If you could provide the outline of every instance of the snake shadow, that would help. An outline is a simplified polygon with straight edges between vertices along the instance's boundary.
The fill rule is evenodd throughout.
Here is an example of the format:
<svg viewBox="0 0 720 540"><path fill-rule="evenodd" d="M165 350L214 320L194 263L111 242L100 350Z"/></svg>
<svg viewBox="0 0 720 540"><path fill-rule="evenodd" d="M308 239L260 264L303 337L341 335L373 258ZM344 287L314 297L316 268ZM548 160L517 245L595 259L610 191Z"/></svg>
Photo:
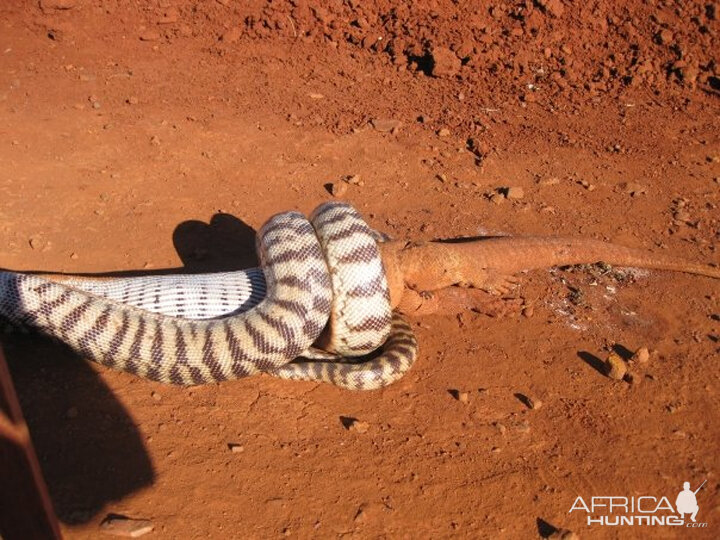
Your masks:
<svg viewBox="0 0 720 540"><path fill-rule="evenodd" d="M33 333L21 334L14 333L3 337L3 345L18 396L58 518L65 523L73 525L89 522L102 511L136 491L152 485L155 480L155 472L142 436L129 412L120 402L91 365L62 344ZM178 273L196 273L230 271L256 266L255 231L238 217L218 212L208 223L195 220L184 221L175 228L172 241L182 263L182 267L151 270L124 270L86 276L123 277Z"/></svg>

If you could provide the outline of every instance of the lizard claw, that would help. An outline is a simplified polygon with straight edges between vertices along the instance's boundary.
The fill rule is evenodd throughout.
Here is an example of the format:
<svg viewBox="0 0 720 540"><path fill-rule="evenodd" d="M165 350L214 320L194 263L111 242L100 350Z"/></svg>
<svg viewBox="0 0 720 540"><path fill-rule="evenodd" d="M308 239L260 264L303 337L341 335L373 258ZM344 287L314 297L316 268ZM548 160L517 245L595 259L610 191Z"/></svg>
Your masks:
<svg viewBox="0 0 720 540"><path fill-rule="evenodd" d="M521 280L517 277L512 275L495 274L493 275L489 275L482 287L483 290L492 294L501 295L509 293Z"/></svg>

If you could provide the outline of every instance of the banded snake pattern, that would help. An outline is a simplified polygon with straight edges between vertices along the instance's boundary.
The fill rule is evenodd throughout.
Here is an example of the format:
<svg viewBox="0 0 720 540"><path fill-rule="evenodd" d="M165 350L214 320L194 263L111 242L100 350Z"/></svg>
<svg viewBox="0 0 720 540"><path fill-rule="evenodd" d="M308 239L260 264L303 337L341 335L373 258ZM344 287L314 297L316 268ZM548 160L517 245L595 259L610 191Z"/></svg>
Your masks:
<svg viewBox="0 0 720 540"><path fill-rule="evenodd" d="M27 326L64 342L81 355L111 368L161 382L184 385L201 384L239 378L262 372L286 379L322 381L353 390L370 390L390 384L404 375L417 358L417 342L409 325L397 314L391 314L388 286L378 247L378 237L349 204L334 202L320 205L308 219L298 212L281 213L268 220L257 233L257 249L261 268L213 274L104 279L72 278L63 282L36 275L12 272L0 272L0 316L12 323ZM322 336L322 350L311 347Z"/></svg>

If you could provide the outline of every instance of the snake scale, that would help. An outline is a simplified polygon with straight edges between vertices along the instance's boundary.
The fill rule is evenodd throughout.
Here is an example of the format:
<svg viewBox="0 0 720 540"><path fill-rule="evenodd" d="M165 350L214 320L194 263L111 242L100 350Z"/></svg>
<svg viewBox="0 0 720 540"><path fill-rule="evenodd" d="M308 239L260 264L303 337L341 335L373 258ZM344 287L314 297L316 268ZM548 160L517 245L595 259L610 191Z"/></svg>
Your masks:
<svg viewBox="0 0 720 540"><path fill-rule="evenodd" d="M235 379L262 372L286 379L323 381L353 390L377 389L399 379L413 364L417 355L417 343L409 325L398 315L391 313L388 286L380 256L377 236L350 205L336 202L320 205L308 219L296 212L281 213L268 220L257 234L257 249L261 268L239 272L178 276L161 276L100 280L76 278L61 282L36 275L0 271L0 315L10 322L28 326L66 343L82 356L109 367L165 383L192 385ZM323 333L322 352L311 346ZM380 349L376 358L362 358ZM300 356L315 361L297 361Z"/></svg>

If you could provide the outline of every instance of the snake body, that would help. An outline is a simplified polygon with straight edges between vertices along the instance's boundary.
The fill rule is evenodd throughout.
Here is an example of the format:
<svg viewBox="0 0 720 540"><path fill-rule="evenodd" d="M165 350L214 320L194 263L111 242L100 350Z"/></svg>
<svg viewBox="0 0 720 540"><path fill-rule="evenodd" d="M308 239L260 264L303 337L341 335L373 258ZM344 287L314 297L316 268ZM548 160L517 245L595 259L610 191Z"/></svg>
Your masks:
<svg viewBox="0 0 720 540"><path fill-rule="evenodd" d="M374 389L394 381L410 368L416 357L416 343L410 327L397 316L391 317L388 289L376 240L373 233L354 208L342 203L328 203L319 207L311 216L312 224L296 211L273 216L258 232L258 253L262 268L238 272L183 276L161 276L100 280L77 278L61 282L26 274L0 271L0 316L35 328L65 342L83 356L110 367L158 381L186 385L228 380L262 372L289 379L320 380L351 389ZM291 362L299 356L324 359L365 355L381 347L379 357L361 362L345 361ZM329 320L332 328L322 346L326 353L315 353L311 347Z"/></svg>

